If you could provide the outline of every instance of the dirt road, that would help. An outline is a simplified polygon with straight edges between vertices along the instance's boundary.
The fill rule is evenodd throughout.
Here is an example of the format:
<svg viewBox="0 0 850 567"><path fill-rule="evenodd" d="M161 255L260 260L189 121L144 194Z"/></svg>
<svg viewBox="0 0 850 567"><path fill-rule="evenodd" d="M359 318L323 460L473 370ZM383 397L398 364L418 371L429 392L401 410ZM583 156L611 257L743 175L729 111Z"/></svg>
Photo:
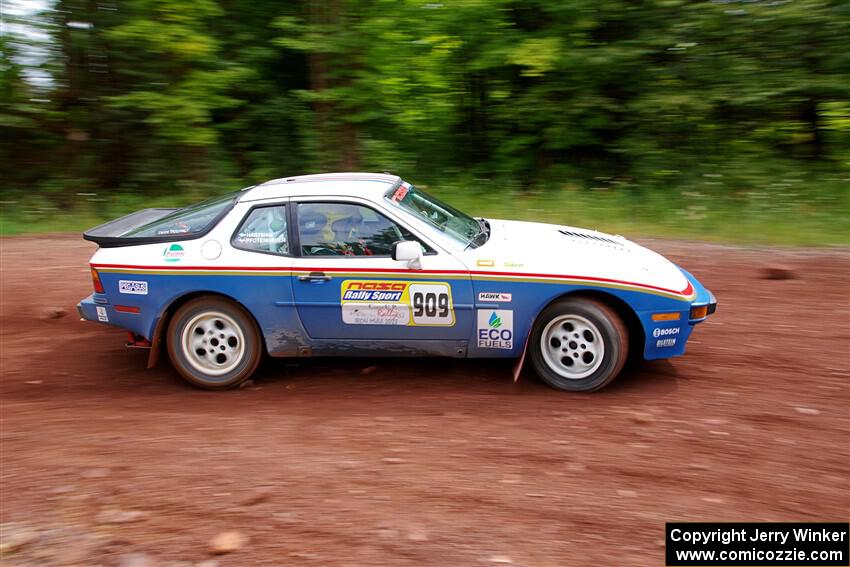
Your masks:
<svg viewBox="0 0 850 567"><path fill-rule="evenodd" d="M719 312L696 332L685 357L634 368L599 394L572 395L547 389L527 371L514 386L509 363L470 361L321 360L265 363L251 388L221 393L198 391L183 383L167 363L145 371L146 351L124 349L123 331L78 320L73 305L91 290L87 262L94 247L75 236L1 239L2 484L0 516L5 534L3 565L193 565L212 558L208 542L220 532L236 530L248 538L238 550L214 559L224 565L524 565L528 566L663 565L663 522L677 520L847 520L850 508L850 429L848 252L747 250L699 244L656 241L648 244L691 269L719 298ZM792 269L796 279L760 280L759 267L777 262ZM52 320L46 314L61 307L68 315Z"/></svg>

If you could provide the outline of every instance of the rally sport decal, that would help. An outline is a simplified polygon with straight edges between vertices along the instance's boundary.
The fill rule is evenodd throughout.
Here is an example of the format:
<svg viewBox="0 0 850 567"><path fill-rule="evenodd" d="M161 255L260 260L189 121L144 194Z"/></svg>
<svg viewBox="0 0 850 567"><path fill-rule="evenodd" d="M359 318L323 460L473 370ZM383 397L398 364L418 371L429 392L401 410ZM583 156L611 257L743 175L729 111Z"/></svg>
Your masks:
<svg viewBox="0 0 850 567"><path fill-rule="evenodd" d="M342 318L344 323L355 325L441 326L454 326L455 320L450 284L443 282L420 282L357 280L344 280L341 289Z"/></svg>

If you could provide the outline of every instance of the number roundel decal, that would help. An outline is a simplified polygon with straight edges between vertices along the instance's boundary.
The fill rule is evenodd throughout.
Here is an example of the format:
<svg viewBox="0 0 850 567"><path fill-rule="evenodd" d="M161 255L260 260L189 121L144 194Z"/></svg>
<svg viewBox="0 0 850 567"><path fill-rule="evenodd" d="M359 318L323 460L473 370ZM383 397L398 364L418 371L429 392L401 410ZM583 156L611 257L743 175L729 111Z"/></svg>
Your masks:
<svg viewBox="0 0 850 567"><path fill-rule="evenodd" d="M411 284L409 291L413 308L413 319L415 325L454 325L454 317L451 300L449 284Z"/></svg>
<svg viewBox="0 0 850 567"><path fill-rule="evenodd" d="M450 285L445 282L416 282L361 280L347 280L342 283L341 292L342 318L344 323L358 325L442 326L454 326L455 320Z"/></svg>

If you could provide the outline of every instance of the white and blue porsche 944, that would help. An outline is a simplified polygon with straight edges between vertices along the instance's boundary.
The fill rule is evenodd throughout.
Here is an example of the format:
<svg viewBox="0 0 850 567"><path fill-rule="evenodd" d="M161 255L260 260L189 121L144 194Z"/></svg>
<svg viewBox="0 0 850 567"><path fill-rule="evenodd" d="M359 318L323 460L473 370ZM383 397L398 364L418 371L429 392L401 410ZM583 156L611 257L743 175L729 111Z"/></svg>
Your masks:
<svg viewBox="0 0 850 567"><path fill-rule="evenodd" d="M692 275L659 255L620 237L571 227L470 217L393 175L346 173L304 176L274 180L186 208L142 210L89 230L83 237L100 245L90 262L95 292L77 305L82 318L128 329L132 346L151 346L149 365L154 364L163 345L178 372L193 385L219 390L240 384L255 371L265 352L276 357L343 356L441 356L479 358L521 358L527 354L540 377L554 388L587 392L607 385L620 372L630 350L648 360L682 355L693 327L715 311L716 299Z"/></svg>

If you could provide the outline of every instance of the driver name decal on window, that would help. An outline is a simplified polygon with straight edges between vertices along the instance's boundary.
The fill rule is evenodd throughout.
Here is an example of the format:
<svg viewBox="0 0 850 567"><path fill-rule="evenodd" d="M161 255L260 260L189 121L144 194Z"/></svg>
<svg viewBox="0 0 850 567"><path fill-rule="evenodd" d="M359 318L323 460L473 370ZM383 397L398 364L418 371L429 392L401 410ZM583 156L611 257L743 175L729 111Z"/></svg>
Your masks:
<svg viewBox="0 0 850 567"><path fill-rule="evenodd" d="M289 251L287 227L286 206L282 204L253 208L243 221L232 241L233 246L246 251L269 253L281 255L287 255Z"/></svg>
<svg viewBox="0 0 850 567"><path fill-rule="evenodd" d="M360 325L435 326L453 326L455 321L450 284L443 282L416 282L357 280L347 280L342 283L341 294L342 320L345 324Z"/></svg>
<svg viewBox="0 0 850 567"><path fill-rule="evenodd" d="M286 242L286 237L282 234L277 235L273 232L269 231L259 231L257 232L241 232L237 235L236 240L240 245L271 244L276 244Z"/></svg>

